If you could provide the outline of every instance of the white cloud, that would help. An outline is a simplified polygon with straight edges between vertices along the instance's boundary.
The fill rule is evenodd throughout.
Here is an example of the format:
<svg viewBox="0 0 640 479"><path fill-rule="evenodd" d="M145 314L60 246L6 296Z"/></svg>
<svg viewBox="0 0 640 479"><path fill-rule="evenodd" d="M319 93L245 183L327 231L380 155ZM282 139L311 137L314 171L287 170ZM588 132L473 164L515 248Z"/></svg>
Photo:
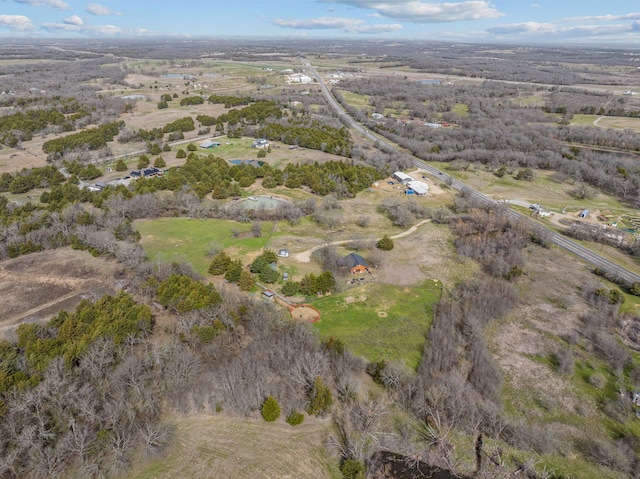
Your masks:
<svg viewBox="0 0 640 479"><path fill-rule="evenodd" d="M364 21L365 20L335 17L319 17L317 18L290 20L278 19L272 20L274 24L281 27L305 30L322 29L339 29L345 32L362 34L369 33L384 33L398 30L404 28L400 24L382 24L366 25Z"/></svg>
<svg viewBox="0 0 640 479"><path fill-rule="evenodd" d="M72 16L63 20L63 23L70 25L77 25L75 26L83 25L83 20L77 15L72 15Z"/></svg>
<svg viewBox="0 0 640 479"><path fill-rule="evenodd" d="M65 23L42 23L42 28L50 32L64 32L77 33L95 36L111 36L125 33L122 29L113 25L93 26L81 24L82 25L77 25Z"/></svg>
<svg viewBox="0 0 640 479"><path fill-rule="evenodd" d="M0 15L0 28L7 28L11 30L18 31L26 31L35 29L33 25L28 17L21 15Z"/></svg>
<svg viewBox="0 0 640 479"><path fill-rule="evenodd" d="M122 13L114 11L105 6L96 3L92 3L87 6L86 11L90 14L98 16L117 15L122 15Z"/></svg>
<svg viewBox="0 0 640 479"><path fill-rule="evenodd" d="M331 17L319 17L319 18L292 20L276 19L272 22L278 26L297 29L343 29L355 26L355 25L364 23L363 20L356 20L347 18Z"/></svg>
<svg viewBox="0 0 640 479"><path fill-rule="evenodd" d="M490 4L490 2L482 0L470 0L459 2L431 2L420 0L379 1L373 0L323 0L332 3L342 3L361 8L373 9L382 16L413 23L438 23L497 18L505 15Z"/></svg>
<svg viewBox="0 0 640 479"><path fill-rule="evenodd" d="M63 10L66 10L70 8L66 2L62 0L15 0L16 3L26 4L34 6L47 6Z"/></svg>
<svg viewBox="0 0 640 479"><path fill-rule="evenodd" d="M554 40L570 38L585 37L618 36L636 31L639 27L632 25L621 24L605 25L592 25L566 26L547 23L527 22L523 23L497 26L486 30L488 33L499 35L519 35L534 36L538 35L543 36L547 40L554 39Z"/></svg>
<svg viewBox="0 0 640 479"><path fill-rule="evenodd" d="M577 22L605 21L635 20L640 19L640 13L630 13L622 15L613 15L591 16L587 16L575 17L567 18L566 21Z"/></svg>
<svg viewBox="0 0 640 479"><path fill-rule="evenodd" d="M540 5L536 3L532 3L534 4L530 4L530 7L535 8L540 8Z"/></svg>

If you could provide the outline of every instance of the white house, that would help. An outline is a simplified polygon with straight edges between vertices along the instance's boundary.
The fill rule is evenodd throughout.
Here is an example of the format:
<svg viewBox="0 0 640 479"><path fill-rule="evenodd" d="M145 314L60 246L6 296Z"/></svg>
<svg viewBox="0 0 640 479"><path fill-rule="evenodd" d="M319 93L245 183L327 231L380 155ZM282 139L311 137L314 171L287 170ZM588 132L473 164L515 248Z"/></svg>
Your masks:
<svg viewBox="0 0 640 479"><path fill-rule="evenodd" d="M263 138L261 139L257 139L252 142L252 148L268 148L269 146L269 141Z"/></svg>

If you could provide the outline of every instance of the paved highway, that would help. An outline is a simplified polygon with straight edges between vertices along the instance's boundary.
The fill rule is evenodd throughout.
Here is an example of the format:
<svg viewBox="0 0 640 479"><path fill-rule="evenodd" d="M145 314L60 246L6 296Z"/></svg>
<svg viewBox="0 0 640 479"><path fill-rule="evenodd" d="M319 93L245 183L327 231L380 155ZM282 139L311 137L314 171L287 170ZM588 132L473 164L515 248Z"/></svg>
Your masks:
<svg viewBox="0 0 640 479"><path fill-rule="evenodd" d="M565 236L546 227L534 220L507 207L505 210L507 215L512 219L526 222L533 230L550 243L562 248L589 263L593 266L606 272L628 286L640 282L640 275L625 268L611 261L575 242ZM347 126L357 131L366 137L382 146L389 151L397 150L406 153L394 144L383 138L374 135L351 117L347 113L339 104L315 68L304 58L302 61L309 75L316 80L329 104L335 111L342 122ZM454 189L464 193L475 202L481 205L499 205L496 201L478 191L473 189L416 157L413 158L415 166L425 170L435 177L447 183Z"/></svg>

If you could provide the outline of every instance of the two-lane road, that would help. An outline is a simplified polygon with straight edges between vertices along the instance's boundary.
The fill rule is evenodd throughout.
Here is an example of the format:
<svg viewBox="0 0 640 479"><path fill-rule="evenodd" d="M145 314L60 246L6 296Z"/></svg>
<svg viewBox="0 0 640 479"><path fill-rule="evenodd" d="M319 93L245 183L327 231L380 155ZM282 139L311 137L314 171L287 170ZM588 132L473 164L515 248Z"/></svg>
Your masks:
<svg viewBox="0 0 640 479"><path fill-rule="evenodd" d="M640 274L629 270L609 260L564 236L548 228L536 221L511 209L506 208L507 215L514 220L525 221L537 233L549 242L562 248L615 278L629 286L640 282ZM316 80L330 106L346 126L357 131L365 137L379 144L389 151L397 150L407 153L396 145L381 137L374 135L350 116L339 104L315 68L304 58L303 63L309 75ZM423 169L435 177L449 184L453 189L463 192L480 205L498 205L496 201L432 166L417 157L413 157L413 161L416 167Z"/></svg>

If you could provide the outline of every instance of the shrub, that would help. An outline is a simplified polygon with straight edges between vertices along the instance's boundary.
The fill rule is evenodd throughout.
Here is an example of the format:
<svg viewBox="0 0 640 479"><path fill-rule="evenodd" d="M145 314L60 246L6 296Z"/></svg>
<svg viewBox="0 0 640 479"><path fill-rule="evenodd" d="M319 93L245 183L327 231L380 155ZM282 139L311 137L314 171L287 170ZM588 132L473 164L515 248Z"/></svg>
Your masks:
<svg viewBox="0 0 640 479"><path fill-rule="evenodd" d="M168 107L168 105L166 101L159 101L157 107L159 109L167 109Z"/></svg>
<svg viewBox="0 0 640 479"><path fill-rule="evenodd" d="M268 176L263 179L262 185L264 188L271 189L276 187L277 183L276 179L272 176Z"/></svg>
<svg viewBox="0 0 640 479"><path fill-rule="evenodd" d="M190 151L197 151L197 148L195 144L191 143L189 143L187 147L187 150Z"/></svg>
<svg viewBox="0 0 640 479"><path fill-rule="evenodd" d="M262 407L261 412L263 419L267 422L272 422L279 418L281 413L281 408L277 401L274 397L270 396L264 402Z"/></svg>
<svg viewBox="0 0 640 479"><path fill-rule="evenodd" d="M250 273L246 271L242 271L238 281L238 285L242 291L251 291L255 285L255 281L253 277Z"/></svg>
<svg viewBox="0 0 640 479"><path fill-rule="evenodd" d="M237 283L240 279L242 272L242 265L239 259L235 261L232 261L229 265L225 274L224 279L231 283Z"/></svg>
<svg viewBox="0 0 640 479"><path fill-rule="evenodd" d="M182 149L178 149L176 154L176 158L186 158L186 152Z"/></svg>
<svg viewBox="0 0 640 479"><path fill-rule="evenodd" d="M288 281L283 285L282 290L282 294L286 296L295 296L299 291L299 284L296 282L292 281Z"/></svg>
<svg viewBox="0 0 640 479"><path fill-rule="evenodd" d="M123 159L119 159L116 164L115 166L115 170L119 172L122 172L127 170L127 166Z"/></svg>
<svg viewBox="0 0 640 479"><path fill-rule="evenodd" d="M145 167L149 166L150 161L148 156L143 154L143 155L140 156L137 163L137 168L140 169L147 168Z"/></svg>
<svg viewBox="0 0 640 479"><path fill-rule="evenodd" d="M295 426L301 424L304 420L304 415L301 413L295 410L293 410L288 414L286 418L286 422L292 426Z"/></svg>
<svg viewBox="0 0 640 479"><path fill-rule="evenodd" d="M218 332L214 326L194 326L190 331L197 337L200 342L205 343L210 343L216 336Z"/></svg>
<svg viewBox="0 0 640 479"><path fill-rule="evenodd" d="M356 459L352 458L346 458L342 463L340 467L340 471L341 471L344 479L365 479L365 471L364 464Z"/></svg>
<svg viewBox="0 0 640 479"><path fill-rule="evenodd" d="M226 273L231 263L231 258L223 251L219 251L213 258L208 270L209 273L213 275L218 275Z"/></svg>
<svg viewBox="0 0 640 479"><path fill-rule="evenodd" d="M323 414L328 411L333 402L331 391L324 383L323 378L317 377L309 393L310 402L307 408L307 413L316 415L317 416Z"/></svg>
<svg viewBox="0 0 640 479"><path fill-rule="evenodd" d="M154 162L154 166L157 168L164 168L166 165L166 163L162 156L159 156L155 158Z"/></svg>
<svg viewBox="0 0 640 479"><path fill-rule="evenodd" d="M385 236L377 242L376 247L381 250L385 251L389 251L393 249L394 247L394 243L392 239L387 235L383 235Z"/></svg>
<svg viewBox="0 0 640 479"><path fill-rule="evenodd" d="M267 267L259 274L259 278L262 282L271 284L277 282L279 278L279 273L275 270L270 267Z"/></svg>

